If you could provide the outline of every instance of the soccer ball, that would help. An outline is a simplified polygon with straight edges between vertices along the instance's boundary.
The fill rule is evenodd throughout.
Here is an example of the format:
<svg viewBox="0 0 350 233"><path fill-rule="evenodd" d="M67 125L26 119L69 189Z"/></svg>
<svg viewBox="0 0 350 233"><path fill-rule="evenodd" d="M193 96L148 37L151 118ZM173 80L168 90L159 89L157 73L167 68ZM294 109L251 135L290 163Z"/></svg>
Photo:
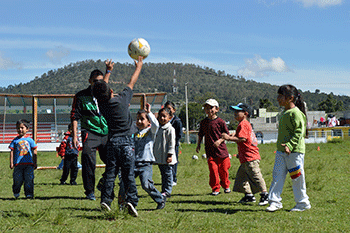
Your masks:
<svg viewBox="0 0 350 233"><path fill-rule="evenodd" d="M142 38L138 38L131 41L128 47L128 53L130 57L136 60L137 60L139 56L142 56L144 60L149 54L150 52L150 46L148 42L144 39Z"/></svg>
<svg viewBox="0 0 350 233"><path fill-rule="evenodd" d="M192 158L192 159L197 160L198 160L198 156L197 155L193 155Z"/></svg>

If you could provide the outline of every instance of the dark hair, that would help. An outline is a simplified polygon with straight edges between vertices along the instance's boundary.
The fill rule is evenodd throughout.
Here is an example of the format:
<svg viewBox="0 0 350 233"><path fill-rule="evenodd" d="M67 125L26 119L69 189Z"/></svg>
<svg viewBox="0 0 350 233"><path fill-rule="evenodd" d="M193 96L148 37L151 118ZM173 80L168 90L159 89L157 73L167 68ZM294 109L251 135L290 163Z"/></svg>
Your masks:
<svg viewBox="0 0 350 233"><path fill-rule="evenodd" d="M103 77L103 74L100 70L96 69L92 71L90 75L90 78L88 79L92 79L102 75Z"/></svg>
<svg viewBox="0 0 350 233"><path fill-rule="evenodd" d="M149 122L150 121L151 121L148 115L144 109L140 109L137 113L137 115L145 114Z"/></svg>
<svg viewBox="0 0 350 233"><path fill-rule="evenodd" d="M16 122L16 127L20 125L21 124L23 124L28 130L30 126L30 122L25 119L21 119Z"/></svg>
<svg viewBox="0 0 350 233"><path fill-rule="evenodd" d="M158 115L159 117L160 113L164 111L168 113L171 118L173 115L170 109L165 107L164 107L162 108L158 111Z"/></svg>
<svg viewBox="0 0 350 233"><path fill-rule="evenodd" d="M108 101L111 97L111 90L109 86L106 82L102 80L99 80L95 82L92 88L92 93L95 98L100 102L104 102Z"/></svg>
<svg viewBox="0 0 350 233"><path fill-rule="evenodd" d="M168 105L175 109L176 110L175 104L173 102L169 101L167 101L164 105L164 107L168 106Z"/></svg>
<svg viewBox="0 0 350 233"><path fill-rule="evenodd" d="M293 102L304 114L306 117L306 110L305 103L302 98L300 93L295 86L288 84L286 85L284 85L280 86L277 92L277 93L282 95L288 98L293 97ZM306 130L306 136L308 136L308 130Z"/></svg>

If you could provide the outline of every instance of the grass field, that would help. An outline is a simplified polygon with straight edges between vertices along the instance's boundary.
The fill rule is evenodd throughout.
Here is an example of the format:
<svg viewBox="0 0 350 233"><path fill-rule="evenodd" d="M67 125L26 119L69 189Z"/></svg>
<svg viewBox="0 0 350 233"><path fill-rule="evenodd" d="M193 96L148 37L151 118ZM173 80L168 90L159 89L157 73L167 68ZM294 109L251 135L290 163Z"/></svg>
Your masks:
<svg viewBox="0 0 350 233"><path fill-rule="evenodd" d="M273 213L266 212L264 207L259 206L255 203L251 205L242 205L238 203L243 194L236 193L224 194L222 189L220 195L214 197L209 195L211 190L208 184L208 169L206 160L201 159L202 150L198 161L190 158L195 154L195 145L182 144L178 176L178 185L173 188L172 197L168 199L164 210L155 210L156 204L141 188L137 179L140 200L138 207L139 217L135 218L118 210L117 201L112 203L113 212L105 213L100 210L99 201L100 193L96 191L97 201L91 201L84 198L81 171L79 171L77 186L62 186L58 184L62 171L58 170L35 170L35 200L25 200L22 187L20 199L14 200L12 192L12 171L9 167L9 153L0 153L0 232L159 232L350 232L350 199L349 195L350 187L350 141L337 141L336 143L318 144L307 144L305 163L307 190L313 208L303 212L288 212L295 205L291 185L291 179L287 177L282 197L284 209ZM267 186L270 186L274 161L275 144L259 145L262 158L261 167ZM53 153L38 152L38 166L49 166L58 165L60 161ZM239 161L235 157L231 161L230 178L232 187ZM154 179L156 186L160 188L160 176L158 167L154 167ZM237 150L235 144L228 144L230 154L235 154ZM98 167L96 179L100 177L104 169Z"/></svg>

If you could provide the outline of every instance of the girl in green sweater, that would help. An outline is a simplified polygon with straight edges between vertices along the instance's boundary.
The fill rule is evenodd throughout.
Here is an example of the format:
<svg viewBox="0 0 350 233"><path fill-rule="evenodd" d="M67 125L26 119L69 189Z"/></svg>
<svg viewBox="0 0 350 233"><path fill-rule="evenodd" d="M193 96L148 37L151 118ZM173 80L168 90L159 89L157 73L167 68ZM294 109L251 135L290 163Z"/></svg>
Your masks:
<svg viewBox="0 0 350 233"><path fill-rule="evenodd" d="M280 106L284 107L284 110L281 115L279 120L277 144L277 148L273 173L273 179L270 188L268 197L270 206L266 210L270 212L273 212L282 208L282 200L281 196L286 176L288 172L292 180L293 193L296 204L290 211L303 211L311 208L309 198L306 193L306 188L304 168L304 164L305 144L304 139L306 135L306 119L305 104L301 99L300 93L298 91L293 85L283 85L278 90L278 95L277 99Z"/></svg>

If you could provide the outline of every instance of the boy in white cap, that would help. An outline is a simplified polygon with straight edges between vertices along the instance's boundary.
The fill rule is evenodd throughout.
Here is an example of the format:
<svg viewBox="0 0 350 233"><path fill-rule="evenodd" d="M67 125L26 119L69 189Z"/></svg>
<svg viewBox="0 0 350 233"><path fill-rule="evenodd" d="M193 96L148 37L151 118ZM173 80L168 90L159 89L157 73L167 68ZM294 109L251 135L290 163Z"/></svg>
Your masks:
<svg viewBox="0 0 350 233"><path fill-rule="evenodd" d="M207 117L200 122L200 128L198 134L198 138L196 152L199 153L201 146L201 142L204 136L205 138L205 148L209 170L210 171L209 178L210 176L209 184L212 189L211 195L217 196L220 192L220 187L223 187L225 193L230 193L231 191L229 187L230 186L229 175L228 171L231 165L229 156L225 141L221 136L224 133L229 134L225 121L217 116L219 110L219 106L218 102L214 99L208 99L203 106Z"/></svg>

